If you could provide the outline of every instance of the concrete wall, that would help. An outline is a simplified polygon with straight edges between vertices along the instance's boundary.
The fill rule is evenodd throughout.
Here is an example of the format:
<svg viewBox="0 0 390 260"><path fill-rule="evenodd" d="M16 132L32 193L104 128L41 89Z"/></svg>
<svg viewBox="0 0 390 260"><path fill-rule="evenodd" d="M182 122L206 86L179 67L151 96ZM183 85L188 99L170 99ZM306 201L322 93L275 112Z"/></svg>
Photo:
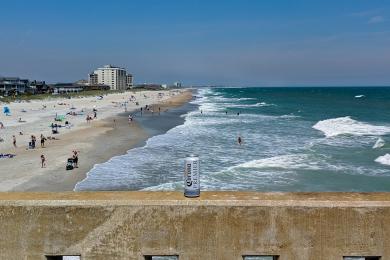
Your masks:
<svg viewBox="0 0 390 260"><path fill-rule="evenodd" d="M363 194L359 193L253 193L231 192L204 192L199 199L185 199L181 193L169 192L89 192L84 193L0 193L0 260L45 259L44 254L81 255L81 259L144 259L142 255L157 255L166 254L179 255L180 260L192 259L213 260L242 259L242 255L255 254L280 255L280 260L339 260L348 255L382 256L382 260L390 259L390 194L384 193Z"/></svg>

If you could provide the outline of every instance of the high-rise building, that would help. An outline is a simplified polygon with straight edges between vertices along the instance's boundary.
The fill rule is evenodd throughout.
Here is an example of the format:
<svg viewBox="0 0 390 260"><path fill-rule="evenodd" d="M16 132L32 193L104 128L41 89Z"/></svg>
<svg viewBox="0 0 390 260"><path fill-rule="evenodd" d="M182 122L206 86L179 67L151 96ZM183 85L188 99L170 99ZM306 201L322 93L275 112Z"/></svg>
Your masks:
<svg viewBox="0 0 390 260"><path fill-rule="evenodd" d="M93 72L94 73L90 73L88 76L88 81L89 85L97 85L98 83L98 75Z"/></svg>
<svg viewBox="0 0 390 260"><path fill-rule="evenodd" d="M89 75L89 80L95 83L96 83L96 76L97 78L97 84L104 84L110 86L111 91L112 90L125 90L126 88L126 76L127 74L125 69L123 68L118 67L110 65L107 65L94 71L94 73Z"/></svg>
<svg viewBox="0 0 390 260"><path fill-rule="evenodd" d="M132 88L133 86L133 75L131 74L127 74L126 77L126 84L127 88Z"/></svg>

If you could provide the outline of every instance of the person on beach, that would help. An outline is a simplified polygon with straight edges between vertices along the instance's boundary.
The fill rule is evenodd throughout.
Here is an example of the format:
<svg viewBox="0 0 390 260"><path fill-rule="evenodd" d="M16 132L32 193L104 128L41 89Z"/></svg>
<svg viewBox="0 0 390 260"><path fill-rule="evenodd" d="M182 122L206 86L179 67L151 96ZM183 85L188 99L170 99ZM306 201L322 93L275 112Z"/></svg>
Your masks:
<svg viewBox="0 0 390 260"><path fill-rule="evenodd" d="M36 137L33 135L31 135L31 149L35 149Z"/></svg>
<svg viewBox="0 0 390 260"><path fill-rule="evenodd" d="M242 145L242 139L239 135L237 141L239 145Z"/></svg>
<svg viewBox="0 0 390 260"><path fill-rule="evenodd" d="M160 115L161 109L161 107L158 108L159 112L159 116Z"/></svg>
<svg viewBox="0 0 390 260"><path fill-rule="evenodd" d="M40 137L41 146L42 148L45 147L45 141L46 139L43 135L42 133Z"/></svg>
<svg viewBox="0 0 390 260"><path fill-rule="evenodd" d="M98 118L97 117L97 113L95 109L94 111L94 119Z"/></svg>
<svg viewBox="0 0 390 260"><path fill-rule="evenodd" d="M75 149L73 152L73 156L72 156L74 164L74 168L78 168L78 153Z"/></svg>
<svg viewBox="0 0 390 260"><path fill-rule="evenodd" d="M4 129L4 125L1 121L0 124L0 129Z"/></svg>
<svg viewBox="0 0 390 260"><path fill-rule="evenodd" d="M130 116L129 114L128 119L129 125L133 120L133 118L131 114Z"/></svg>
<svg viewBox="0 0 390 260"><path fill-rule="evenodd" d="M43 154L40 156L41 160L41 168L45 168L46 166L46 160L44 155Z"/></svg>
<svg viewBox="0 0 390 260"><path fill-rule="evenodd" d="M13 137L13 146L16 148L17 147L16 142L16 138L14 134Z"/></svg>

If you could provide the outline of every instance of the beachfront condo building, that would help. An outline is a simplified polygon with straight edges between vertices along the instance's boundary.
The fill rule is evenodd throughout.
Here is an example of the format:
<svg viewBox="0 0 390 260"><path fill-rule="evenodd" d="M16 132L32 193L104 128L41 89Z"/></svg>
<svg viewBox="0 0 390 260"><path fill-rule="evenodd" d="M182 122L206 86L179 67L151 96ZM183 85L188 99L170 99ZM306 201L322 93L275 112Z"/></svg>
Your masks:
<svg viewBox="0 0 390 260"><path fill-rule="evenodd" d="M118 67L110 65L105 65L104 67L100 68L99 68L89 75L89 83L93 85L100 84L109 85L111 90L125 90L127 87L127 75L128 75L125 69L123 68Z"/></svg>
<svg viewBox="0 0 390 260"><path fill-rule="evenodd" d="M127 74L126 79L126 84L127 88L132 88L133 86L133 75L131 74Z"/></svg>
<svg viewBox="0 0 390 260"><path fill-rule="evenodd" d="M98 83L98 75L94 73L90 73L88 76L88 81L89 85L97 85Z"/></svg>

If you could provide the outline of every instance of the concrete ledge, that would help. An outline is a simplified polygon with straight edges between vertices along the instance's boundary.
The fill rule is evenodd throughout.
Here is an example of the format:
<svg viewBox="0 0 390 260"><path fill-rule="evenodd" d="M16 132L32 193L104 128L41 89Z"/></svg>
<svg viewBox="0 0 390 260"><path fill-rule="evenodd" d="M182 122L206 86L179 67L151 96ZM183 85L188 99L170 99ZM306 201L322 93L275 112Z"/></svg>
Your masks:
<svg viewBox="0 0 390 260"><path fill-rule="evenodd" d="M242 259L242 255L279 255L281 260L334 260L342 260L344 256L382 256L382 260L390 259L390 193L268 193L246 192L202 192L201 198L187 199L179 192L70 192L68 193L0 193L0 259L12 260L27 259L45 259L44 255L81 255L82 259L143 259L143 255L179 255L179 260L194 259Z"/></svg>
<svg viewBox="0 0 390 260"><path fill-rule="evenodd" d="M390 193L359 193L341 192L309 193L305 192L297 193L286 193L272 192L268 193L252 192L231 192L227 191L215 192L202 192L200 197L196 198L188 198L184 197L182 192L158 192L135 191L131 192L63 192L59 193L51 192L0 192L0 205L59 205L63 206L70 205L124 205L197 205L230 206L291 206L314 207L376 207L381 206L386 207L390 207Z"/></svg>

